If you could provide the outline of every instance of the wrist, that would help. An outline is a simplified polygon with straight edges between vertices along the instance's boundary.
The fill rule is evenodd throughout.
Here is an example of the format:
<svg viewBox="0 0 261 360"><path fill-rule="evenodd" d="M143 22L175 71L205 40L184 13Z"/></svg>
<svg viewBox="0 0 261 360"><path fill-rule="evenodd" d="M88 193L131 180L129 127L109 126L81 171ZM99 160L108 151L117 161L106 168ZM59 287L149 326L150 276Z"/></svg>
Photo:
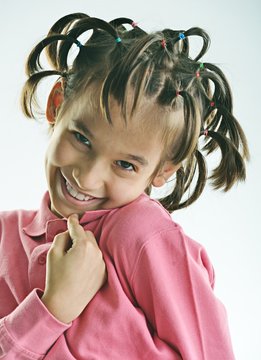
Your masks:
<svg viewBox="0 0 261 360"><path fill-rule="evenodd" d="M50 296L50 295L44 293L41 299L42 302L49 312L59 321L65 324L70 324L72 320L74 320L69 312L67 311L65 306L63 306L62 302L54 296Z"/></svg>

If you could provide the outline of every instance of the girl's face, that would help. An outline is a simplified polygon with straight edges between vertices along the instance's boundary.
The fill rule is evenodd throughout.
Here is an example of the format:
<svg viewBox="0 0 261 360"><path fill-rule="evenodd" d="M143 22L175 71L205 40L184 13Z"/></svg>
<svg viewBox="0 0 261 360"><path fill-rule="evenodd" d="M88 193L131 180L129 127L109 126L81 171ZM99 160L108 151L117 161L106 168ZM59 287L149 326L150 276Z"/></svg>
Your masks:
<svg viewBox="0 0 261 360"><path fill-rule="evenodd" d="M153 114L148 109L137 113L126 125L122 117L118 106L115 101L111 107L112 126L102 116L98 110L85 99L80 98L76 101L72 102L68 109L63 112L55 125L46 154L46 172L51 201L51 210L59 216L66 217L75 212L80 215L89 210L108 209L122 206L136 199L148 186L152 175L159 163L162 152L162 145L160 135L151 127L142 127L144 117L153 118ZM162 175L158 175L159 182Z"/></svg>

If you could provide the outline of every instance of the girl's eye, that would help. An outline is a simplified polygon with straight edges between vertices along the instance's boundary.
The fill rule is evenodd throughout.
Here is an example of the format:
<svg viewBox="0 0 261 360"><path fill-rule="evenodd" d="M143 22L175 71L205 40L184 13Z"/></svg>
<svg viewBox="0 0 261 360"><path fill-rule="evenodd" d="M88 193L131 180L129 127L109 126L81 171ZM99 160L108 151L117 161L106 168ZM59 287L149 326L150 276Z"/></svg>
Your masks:
<svg viewBox="0 0 261 360"><path fill-rule="evenodd" d="M135 169L135 167L130 163L126 161L118 160L117 162L116 160L116 164L121 168L124 170L129 171L134 171Z"/></svg>
<svg viewBox="0 0 261 360"><path fill-rule="evenodd" d="M74 135L77 141L89 147L91 146L91 144L89 140L87 139L89 138L87 138L80 133L79 132L75 132Z"/></svg>

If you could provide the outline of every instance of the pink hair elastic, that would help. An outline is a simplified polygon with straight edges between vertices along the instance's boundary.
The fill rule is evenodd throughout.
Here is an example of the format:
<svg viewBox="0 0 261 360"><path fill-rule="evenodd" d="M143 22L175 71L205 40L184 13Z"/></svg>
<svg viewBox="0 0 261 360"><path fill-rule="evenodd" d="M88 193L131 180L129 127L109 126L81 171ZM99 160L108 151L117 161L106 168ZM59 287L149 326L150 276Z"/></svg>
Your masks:
<svg viewBox="0 0 261 360"><path fill-rule="evenodd" d="M163 39L162 38L161 43L162 48L164 48L165 50L166 46L166 41L167 40Z"/></svg>
<svg viewBox="0 0 261 360"><path fill-rule="evenodd" d="M133 21L131 24L131 25L133 28L137 27L138 24L137 23Z"/></svg>
<svg viewBox="0 0 261 360"><path fill-rule="evenodd" d="M210 102L210 107L214 107L215 106L215 102L213 101Z"/></svg>
<svg viewBox="0 0 261 360"><path fill-rule="evenodd" d="M196 77L199 78L200 76L200 71L203 70L204 70L204 63L200 63L199 68L196 72Z"/></svg>
<svg viewBox="0 0 261 360"><path fill-rule="evenodd" d="M206 138L208 135L208 129L205 129L203 133Z"/></svg>

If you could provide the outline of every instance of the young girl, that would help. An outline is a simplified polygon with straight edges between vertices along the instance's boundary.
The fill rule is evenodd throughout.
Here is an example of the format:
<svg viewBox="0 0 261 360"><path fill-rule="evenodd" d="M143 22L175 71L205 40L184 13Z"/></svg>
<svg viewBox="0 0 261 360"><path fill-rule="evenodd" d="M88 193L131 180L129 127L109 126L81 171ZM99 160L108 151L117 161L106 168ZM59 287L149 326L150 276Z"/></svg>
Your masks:
<svg viewBox="0 0 261 360"><path fill-rule="evenodd" d="M230 189L235 182L246 179L244 162L248 155L247 143L242 129L232 114L231 90L221 70L213 64L199 61L206 52L209 44L209 36L201 28L192 28L186 31L165 30L148 34L130 19L121 18L108 22L79 13L63 17L53 25L47 37L34 48L29 56L26 68L27 78L22 97L23 110L28 117L36 117L36 94L40 81L48 76L56 75L56 81L49 95L45 114L50 125L50 141L45 162L48 190L38 211L14 211L1 213L0 264L0 357L6 359L97 359L137 359L234 360L225 309L213 293L214 272L204 247L185 235L181 227L172 220L170 213L193 203L203 191L208 175L202 150L207 156L219 147L222 158L210 177L215 188ZM189 37L198 36L203 40L202 48L194 59L190 56ZM149 197L153 187L161 187L168 182L168 194L157 202ZM43 70L40 63L40 56L45 49L52 69ZM81 40L85 33L92 35L86 40Z"/></svg>

